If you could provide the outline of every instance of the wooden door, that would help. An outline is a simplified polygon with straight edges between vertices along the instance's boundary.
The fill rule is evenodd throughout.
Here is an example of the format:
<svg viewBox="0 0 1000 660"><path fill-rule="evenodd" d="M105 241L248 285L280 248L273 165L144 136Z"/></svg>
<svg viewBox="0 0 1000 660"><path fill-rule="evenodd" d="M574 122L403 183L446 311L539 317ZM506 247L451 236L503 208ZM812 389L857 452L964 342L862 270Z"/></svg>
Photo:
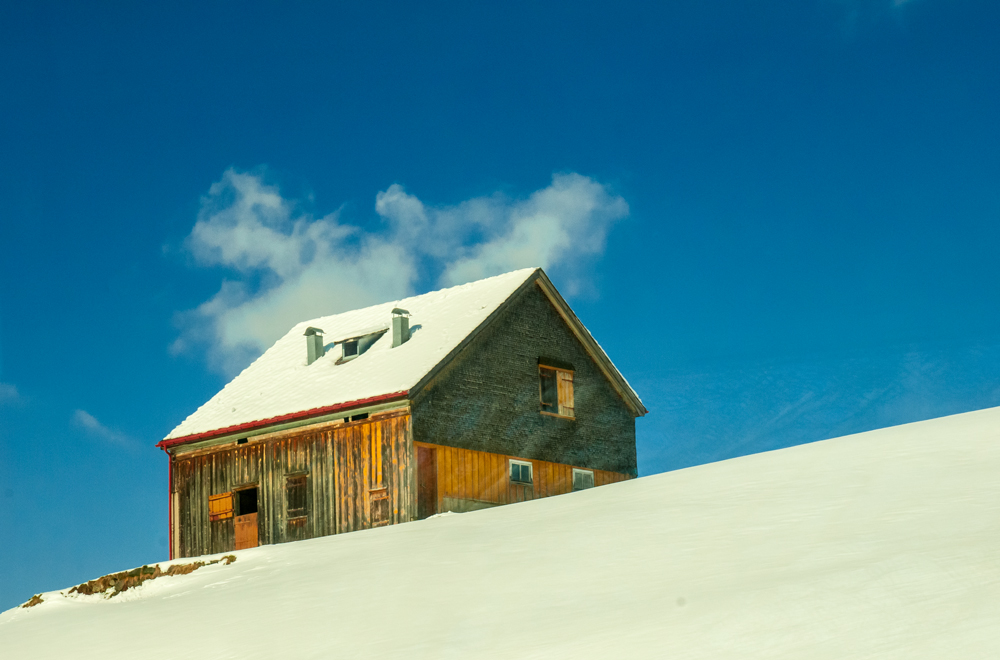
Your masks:
<svg viewBox="0 0 1000 660"><path fill-rule="evenodd" d="M436 448L417 447L417 479L418 483L417 504L417 519L423 519L437 512L437 473Z"/></svg>
<svg viewBox="0 0 1000 660"><path fill-rule="evenodd" d="M256 486L239 488L234 493L236 513L234 520L235 549L237 550L255 547L259 546L258 527L258 490Z"/></svg>
<svg viewBox="0 0 1000 660"><path fill-rule="evenodd" d="M235 550L257 547L259 545L258 534L258 515L256 512L235 517Z"/></svg>

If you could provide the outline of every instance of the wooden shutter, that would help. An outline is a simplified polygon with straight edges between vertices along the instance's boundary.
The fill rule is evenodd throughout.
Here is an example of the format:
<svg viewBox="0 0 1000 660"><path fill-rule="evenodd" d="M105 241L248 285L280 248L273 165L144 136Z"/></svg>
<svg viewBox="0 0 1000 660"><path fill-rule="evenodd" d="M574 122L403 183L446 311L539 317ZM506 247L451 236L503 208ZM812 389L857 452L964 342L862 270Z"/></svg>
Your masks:
<svg viewBox="0 0 1000 660"><path fill-rule="evenodd" d="M209 496L208 504L210 521L224 520L233 517L233 499L231 491Z"/></svg>
<svg viewBox="0 0 1000 660"><path fill-rule="evenodd" d="M574 417L573 372L559 370L557 373L559 414L570 417Z"/></svg>

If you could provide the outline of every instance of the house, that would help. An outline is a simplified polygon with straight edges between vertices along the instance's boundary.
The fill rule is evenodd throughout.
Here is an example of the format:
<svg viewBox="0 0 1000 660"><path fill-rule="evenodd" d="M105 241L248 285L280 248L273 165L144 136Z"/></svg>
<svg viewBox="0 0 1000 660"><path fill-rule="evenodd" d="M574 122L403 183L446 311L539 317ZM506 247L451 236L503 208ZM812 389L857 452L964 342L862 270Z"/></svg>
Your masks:
<svg viewBox="0 0 1000 660"><path fill-rule="evenodd" d="M300 323L156 445L169 454L170 557L195 556L405 522L446 511L461 512L564 493L636 477L635 419L648 411L541 269L526 269L439 291Z"/></svg>

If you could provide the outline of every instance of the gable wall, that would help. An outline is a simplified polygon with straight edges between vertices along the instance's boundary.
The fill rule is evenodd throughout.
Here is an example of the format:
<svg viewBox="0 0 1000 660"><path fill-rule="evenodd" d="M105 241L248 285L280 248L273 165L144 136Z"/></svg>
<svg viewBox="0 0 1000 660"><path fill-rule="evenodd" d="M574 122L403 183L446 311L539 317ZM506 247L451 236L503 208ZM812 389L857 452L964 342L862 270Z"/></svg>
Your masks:
<svg viewBox="0 0 1000 660"><path fill-rule="evenodd" d="M466 348L414 397L412 405L414 441L618 472L636 476L635 418L537 285L526 288L490 325L478 334ZM575 420L568 420L540 414L538 364L539 356L560 359L574 365Z"/></svg>

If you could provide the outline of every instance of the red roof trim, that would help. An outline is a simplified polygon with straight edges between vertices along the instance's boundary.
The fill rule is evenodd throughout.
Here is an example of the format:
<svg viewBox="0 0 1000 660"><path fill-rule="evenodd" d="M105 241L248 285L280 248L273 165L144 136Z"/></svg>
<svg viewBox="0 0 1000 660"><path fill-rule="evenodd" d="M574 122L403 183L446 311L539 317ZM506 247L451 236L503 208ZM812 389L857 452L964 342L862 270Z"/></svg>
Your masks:
<svg viewBox="0 0 1000 660"><path fill-rule="evenodd" d="M245 423L171 439L164 439L155 445L163 450L179 445L248 430L260 429L264 427L283 422L302 420L362 406L405 398L409 394L407 390L326 406Z"/></svg>

